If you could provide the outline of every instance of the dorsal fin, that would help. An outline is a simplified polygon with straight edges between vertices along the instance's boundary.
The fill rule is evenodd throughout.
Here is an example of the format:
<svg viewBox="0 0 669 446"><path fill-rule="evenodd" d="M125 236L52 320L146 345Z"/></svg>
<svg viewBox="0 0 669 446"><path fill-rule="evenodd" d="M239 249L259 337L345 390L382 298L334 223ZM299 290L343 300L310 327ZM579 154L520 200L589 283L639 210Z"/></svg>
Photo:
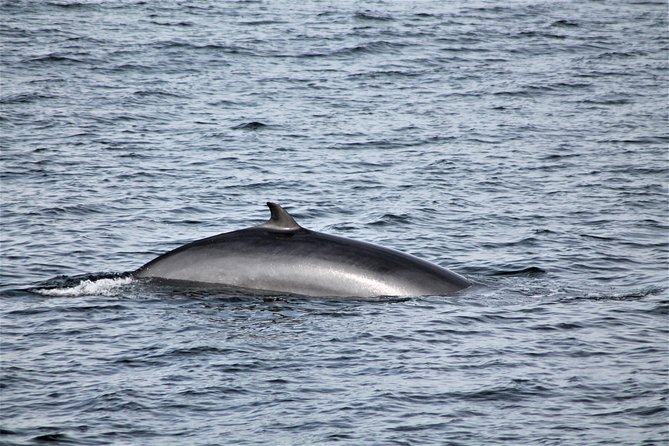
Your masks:
<svg viewBox="0 0 669 446"><path fill-rule="evenodd" d="M290 232L299 230L301 228L295 221L291 215L278 204L271 202L266 202L271 212L271 218L266 222L256 227L275 231Z"/></svg>

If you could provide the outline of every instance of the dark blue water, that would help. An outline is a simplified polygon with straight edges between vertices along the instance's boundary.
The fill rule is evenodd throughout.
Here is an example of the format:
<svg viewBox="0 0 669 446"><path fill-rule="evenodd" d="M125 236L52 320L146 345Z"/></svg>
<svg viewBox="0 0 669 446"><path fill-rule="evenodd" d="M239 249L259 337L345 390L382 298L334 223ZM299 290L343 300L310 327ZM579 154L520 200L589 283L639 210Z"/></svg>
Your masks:
<svg viewBox="0 0 669 446"><path fill-rule="evenodd" d="M509 444L528 445L669 445L669 168L668 91L669 39L666 2L640 1L461 2L117 1L3 1L1 10L0 135L1 178L0 303L0 440L1 444L155 445L266 444L435 445ZM268 199L283 204L307 228L393 247L457 271L481 284L456 296L358 300L307 299L296 296L269 297L149 285L118 276L185 242L263 222Z"/></svg>

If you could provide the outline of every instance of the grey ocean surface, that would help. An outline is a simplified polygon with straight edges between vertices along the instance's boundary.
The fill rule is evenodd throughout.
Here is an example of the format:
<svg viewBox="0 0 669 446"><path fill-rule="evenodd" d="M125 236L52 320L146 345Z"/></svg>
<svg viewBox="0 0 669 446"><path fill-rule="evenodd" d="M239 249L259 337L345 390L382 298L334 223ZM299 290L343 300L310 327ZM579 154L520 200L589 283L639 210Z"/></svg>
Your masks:
<svg viewBox="0 0 669 446"><path fill-rule="evenodd" d="M668 445L669 350L668 79L669 40L666 2L642 1L264 1L3 1L1 5L0 147L1 153L0 444L145 445L305 445ZM398 249L464 274L479 284L454 296L401 299L313 299L150 284L123 276L159 254L196 239L257 224L269 218L264 201L279 201L307 228Z"/></svg>

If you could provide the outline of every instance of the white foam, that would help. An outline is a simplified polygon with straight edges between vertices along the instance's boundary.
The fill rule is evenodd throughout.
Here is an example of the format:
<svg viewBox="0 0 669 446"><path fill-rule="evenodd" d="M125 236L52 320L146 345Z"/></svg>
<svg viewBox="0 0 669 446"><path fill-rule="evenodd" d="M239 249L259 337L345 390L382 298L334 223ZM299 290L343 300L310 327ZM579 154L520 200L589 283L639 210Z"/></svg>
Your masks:
<svg viewBox="0 0 669 446"><path fill-rule="evenodd" d="M95 295L112 296L118 294L121 287L129 284L133 281L133 277L123 277L121 278L105 278L94 280L83 280L77 285L70 287L46 289L36 289L33 291L46 296L70 297L89 295Z"/></svg>

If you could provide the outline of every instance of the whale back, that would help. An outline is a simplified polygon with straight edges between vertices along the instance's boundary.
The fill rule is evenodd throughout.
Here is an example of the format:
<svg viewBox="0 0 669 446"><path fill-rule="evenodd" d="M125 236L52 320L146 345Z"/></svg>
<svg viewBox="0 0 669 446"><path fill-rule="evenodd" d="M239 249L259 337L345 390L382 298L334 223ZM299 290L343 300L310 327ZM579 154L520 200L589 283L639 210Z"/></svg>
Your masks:
<svg viewBox="0 0 669 446"><path fill-rule="evenodd" d="M410 255L371 244L308 230L299 226L289 214L280 207L273 209L272 216L268 222L255 227L221 234L184 245L153 260L137 270L134 276L219 284L243 288L315 296L408 296L449 294L469 286L470 282L460 275Z"/></svg>

